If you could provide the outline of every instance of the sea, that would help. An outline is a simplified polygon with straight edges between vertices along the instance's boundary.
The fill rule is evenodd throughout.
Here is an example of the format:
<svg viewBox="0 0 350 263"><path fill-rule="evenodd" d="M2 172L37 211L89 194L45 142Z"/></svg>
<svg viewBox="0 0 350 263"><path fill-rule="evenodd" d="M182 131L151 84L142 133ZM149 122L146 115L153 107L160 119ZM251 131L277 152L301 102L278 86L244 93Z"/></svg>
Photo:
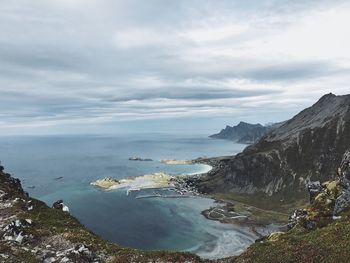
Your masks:
<svg viewBox="0 0 350 263"><path fill-rule="evenodd" d="M200 164L188 165L169 165L161 163L161 159L189 159L237 154L247 145L221 140L213 139L201 134L180 135L176 134L126 134L124 135L88 135L10 136L0 137L0 159L7 172L20 179L25 190L33 197L40 199L50 206L56 201L62 199L76 218L88 228L105 239L127 247L150 250L188 251L205 258L218 258L240 254L254 241L255 236L244 228L206 219L200 212L215 205L214 200L200 197L180 198L153 198L137 199L132 196L127 196L125 188L106 192L90 185L93 181L106 177L119 179L131 176L138 176L158 172L164 172L174 175L201 173L206 171L208 167ZM130 156L137 156L154 159L152 161L129 161Z"/></svg>

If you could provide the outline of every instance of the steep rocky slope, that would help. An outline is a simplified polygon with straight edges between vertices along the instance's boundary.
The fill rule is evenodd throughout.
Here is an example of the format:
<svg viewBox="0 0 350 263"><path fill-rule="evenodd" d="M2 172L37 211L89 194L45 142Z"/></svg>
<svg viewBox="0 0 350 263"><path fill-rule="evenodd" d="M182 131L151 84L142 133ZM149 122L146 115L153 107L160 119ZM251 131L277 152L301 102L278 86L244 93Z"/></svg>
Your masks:
<svg viewBox="0 0 350 263"><path fill-rule="evenodd" d="M290 230L286 232L277 232L270 235L259 240L233 261L234 263L255 262L274 263L291 262L315 263L318 262L327 263L350 262L350 237L349 239L350 228L350 151L347 151L337 171L337 177L334 181L330 181L320 184L320 182L313 182L309 187L310 197L310 204L305 208L296 210L290 218L289 223Z"/></svg>
<svg viewBox="0 0 350 263"><path fill-rule="evenodd" d="M148 252L127 248L123 248L117 245L103 240L99 237L88 230L73 217L70 214L59 209L50 208L40 201L29 197L22 189L20 181L12 177L4 171L4 167L0 166L0 262L22 263L43 262L45 263L56 262L66 263L71 262L79 262L83 263L94 262L119 262L123 263L130 262L200 262L199 257L187 253L155 252Z"/></svg>
<svg viewBox="0 0 350 263"><path fill-rule="evenodd" d="M301 112L278 128L274 129L256 143L248 147L241 153L233 157L215 158L210 161L216 165L210 173L199 182L199 189L205 193L262 193L272 196L279 196L284 199L292 198L305 195L305 186L311 180L317 180L324 181L335 176L336 170L346 149L350 147L350 95L339 96L328 94L321 98L318 102Z"/></svg>
<svg viewBox="0 0 350 263"><path fill-rule="evenodd" d="M260 139L262 137L268 132L272 129L273 126L264 126L260 124L252 124L244 122L241 121L238 125L234 126L226 126L226 128L221 130L218 134L215 134L208 137L214 138L230 140L235 141L241 143L253 143Z"/></svg>

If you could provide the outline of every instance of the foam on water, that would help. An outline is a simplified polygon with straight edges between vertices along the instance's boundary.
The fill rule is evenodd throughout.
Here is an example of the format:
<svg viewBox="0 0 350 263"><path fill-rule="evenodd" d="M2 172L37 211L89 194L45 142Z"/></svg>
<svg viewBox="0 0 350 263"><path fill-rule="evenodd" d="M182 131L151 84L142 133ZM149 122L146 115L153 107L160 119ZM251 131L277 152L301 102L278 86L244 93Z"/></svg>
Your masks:
<svg viewBox="0 0 350 263"><path fill-rule="evenodd" d="M199 165L198 169L199 168L196 172L188 173L186 174L188 175L203 174L210 172L213 168L212 166L205 164L197 164Z"/></svg>

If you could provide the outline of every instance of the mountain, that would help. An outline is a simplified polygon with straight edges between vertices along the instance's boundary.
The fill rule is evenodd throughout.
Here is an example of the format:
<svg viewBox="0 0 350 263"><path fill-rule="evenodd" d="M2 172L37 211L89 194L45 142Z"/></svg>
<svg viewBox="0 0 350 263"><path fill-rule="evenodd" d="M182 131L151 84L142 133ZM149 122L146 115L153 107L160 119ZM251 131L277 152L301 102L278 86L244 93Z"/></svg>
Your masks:
<svg viewBox="0 0 350 263"><path fill-rule="evenodd" d="M250 144L255 142L258 140L271 130L275 128L279 124L274 124L266 126L264 126L260 124L252 124L244 122L241 121L238 125L234 126L226 126L226 128L221 130L218 134L215 134L208 137L214 138L230 140L235 141L241 143L245 143Z"/></svg>
<svg viewBox="0 0 350 263"><path fill-rule="evenodd" d="M350 148L350 95L337 96L331 93L322 97L315 104L301 112L277 128L272 130L254 144L249 146L241 153L235 156L209 159L215 168L199 181L199 190L205 193L244 193L248 194L261 193L271 196L277 195L284 199L303 195L306 184L311 180L325 181L335 176L336 170L346 149Z"/></svg>

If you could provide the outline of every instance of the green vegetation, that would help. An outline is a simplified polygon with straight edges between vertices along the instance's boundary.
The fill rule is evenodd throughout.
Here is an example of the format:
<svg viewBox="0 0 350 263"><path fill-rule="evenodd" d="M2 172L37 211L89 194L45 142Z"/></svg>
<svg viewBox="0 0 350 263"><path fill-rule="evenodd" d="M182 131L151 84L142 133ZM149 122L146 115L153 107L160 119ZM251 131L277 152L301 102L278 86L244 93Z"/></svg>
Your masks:
<svg viewBox="0 0 350 263"><path fill-rule="evenodd" d="M22 263L24 262L29 263L37 263L41 262L37 259L29 252L24 251L11 246L5 243L1 242L0 243L0 254L2 254L6 253L11 255L5 261L1 261L6 259L0 257L0 261L1 262Z"/></svg>
<svg viewBox="0 0 350 263"><path fill-rule="evenodd" d="M264 194L260 193L252 195L250 194L222 193L218 194L214 194L211 196L215 199L233 203L234 211L239 213L244 214L248 213L253 221L264 223L273 221L274 222L286 222L290 214L297 208L304 207L307 205L308 201L307 197L298 199L290 200L286 202L278 196L274 196L270 197Z"/></svg>
<svg viewBox="0 0 350 263"><path fill-rule="evenodd" d="M318 262L329 263L350 262L350 223L348 219L345 219L338 222L330 224L328 226L311 231L306 230L299 226L279 237L278 241L270 242L255 243L251 246L240 256L233 261L236 263L248 262L252 263L256 262L273 263L291 263L295 262L312 263Z"/></svg>

